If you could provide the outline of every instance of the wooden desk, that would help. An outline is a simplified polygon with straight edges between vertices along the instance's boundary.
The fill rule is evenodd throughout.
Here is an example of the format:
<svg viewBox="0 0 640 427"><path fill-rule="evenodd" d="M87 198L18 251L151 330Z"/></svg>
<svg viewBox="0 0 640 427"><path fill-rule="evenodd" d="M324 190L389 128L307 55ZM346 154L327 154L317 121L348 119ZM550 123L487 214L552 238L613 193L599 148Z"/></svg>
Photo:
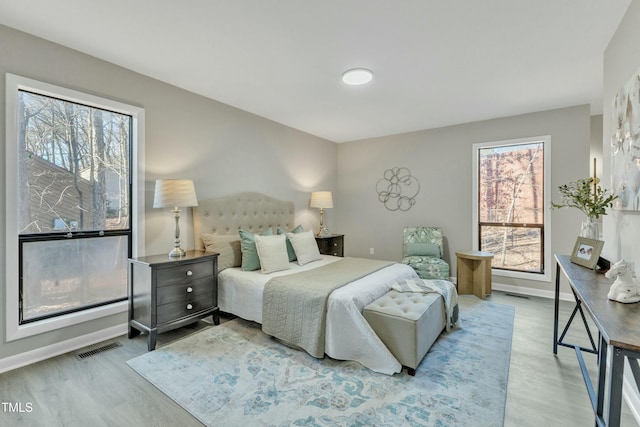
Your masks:
<svg viewBox="0 0 640 427"><path fill-rule="evenodd" d="M620 426L620 418L624 369L624 361L626 357L632 370L636 384L640 383L640 369L638 363L640 356L640 334L638 330L640 323L640 303L624 304L609 300L607 296L612 280L606 279L604 275L572 263L568 255L555 255L557 265L556 272L555 306L554 317L554 338L553 353L557 354L558 345L575 349L596 418L596 425L601 426L616 427ZM567 277L576 301L576 306L560 338L558 337L559 292L561 272ZM586 348L562 341L577 312L581 314L593 348ZM597 353L599 362L597 392L594 388L582 356L582 352ZM585 310L592 319L599 331L599 345L595 346L584 316ZM610 367L607 366L607 357L610 350L611 354Z"/></svg>
<svg viewBox="0 0 640 427"><path fill-rule="evenodd" d="M494 255L490 252L478 251L461 251L456 253L457 261L457 270L456 274L457 284L457 290L459 294L474 294L475 296L484 300L487 294L491 294L492 290L491 261Z"/></svg>

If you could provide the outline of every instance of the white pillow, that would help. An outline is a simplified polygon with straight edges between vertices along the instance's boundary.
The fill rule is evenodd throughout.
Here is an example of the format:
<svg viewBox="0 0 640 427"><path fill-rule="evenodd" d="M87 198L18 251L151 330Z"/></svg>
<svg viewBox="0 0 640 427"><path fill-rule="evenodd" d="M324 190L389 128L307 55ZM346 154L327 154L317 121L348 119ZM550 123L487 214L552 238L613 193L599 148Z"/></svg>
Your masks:
<svg viewBox="0 0 640 427"><path fill-rule="evenodd" d="M254 235L255 243L261 267L262 273L271 273L277 271L285 270L290 268L285 235L276 235L268 236Z"/></svg>
<svg viewBox="0 0 640 427"><path fill-rule="evenodd" d="M295 233L286 233L296 254L298 264L303 265L313 261L322 259L316 240L312 231L309 230L305 232Z"/></svg>

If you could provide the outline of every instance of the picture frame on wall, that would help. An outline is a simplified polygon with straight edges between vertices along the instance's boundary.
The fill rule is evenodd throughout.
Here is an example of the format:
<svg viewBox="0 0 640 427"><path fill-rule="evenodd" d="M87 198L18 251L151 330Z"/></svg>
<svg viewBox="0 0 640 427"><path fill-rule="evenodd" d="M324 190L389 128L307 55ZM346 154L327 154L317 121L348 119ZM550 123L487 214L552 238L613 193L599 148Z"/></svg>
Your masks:
<svg viewBox="0 0 640 427"><path fill-rule="evenodd" d="M571 262L590 269L595 269L604 244L603 241L586 238L582 237L578 237L571 255Z"/></svg>

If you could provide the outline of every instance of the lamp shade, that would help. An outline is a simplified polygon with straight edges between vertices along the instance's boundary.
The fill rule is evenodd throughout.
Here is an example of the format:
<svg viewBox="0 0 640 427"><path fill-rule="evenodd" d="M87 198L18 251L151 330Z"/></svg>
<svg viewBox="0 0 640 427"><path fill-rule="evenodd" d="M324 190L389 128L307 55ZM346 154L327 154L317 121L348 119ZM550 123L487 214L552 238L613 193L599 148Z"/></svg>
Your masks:
<svg viewBox="0 0 640 427"><path fill-rule="evenodd" d="M315 208L333 208L332 193L329 191L320 191L316 192L312 192L310 204L310 207Z"/></svg>
<svg viewBox="0 0 640 427"><path fill-rule="evenodd" d="M171 207L187 207L198 206L198 203L193 182L192 180L166 179L168 180L156 180L153 208Z"/></svg>

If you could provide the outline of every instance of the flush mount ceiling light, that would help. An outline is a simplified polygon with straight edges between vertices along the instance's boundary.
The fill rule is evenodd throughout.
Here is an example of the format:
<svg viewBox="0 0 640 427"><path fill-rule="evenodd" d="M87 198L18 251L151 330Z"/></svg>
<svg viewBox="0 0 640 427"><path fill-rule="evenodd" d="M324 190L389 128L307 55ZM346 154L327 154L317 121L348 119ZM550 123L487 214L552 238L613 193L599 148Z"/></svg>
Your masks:
<svg viewBox="0 0 640 427"><path fill-rule="evenodd" d="M365 84L371 81L373 76L372 72L370 70L362 68L356 68L345 71L343 74L342 77L343 82L350 85L360 85Z"/></svg>

